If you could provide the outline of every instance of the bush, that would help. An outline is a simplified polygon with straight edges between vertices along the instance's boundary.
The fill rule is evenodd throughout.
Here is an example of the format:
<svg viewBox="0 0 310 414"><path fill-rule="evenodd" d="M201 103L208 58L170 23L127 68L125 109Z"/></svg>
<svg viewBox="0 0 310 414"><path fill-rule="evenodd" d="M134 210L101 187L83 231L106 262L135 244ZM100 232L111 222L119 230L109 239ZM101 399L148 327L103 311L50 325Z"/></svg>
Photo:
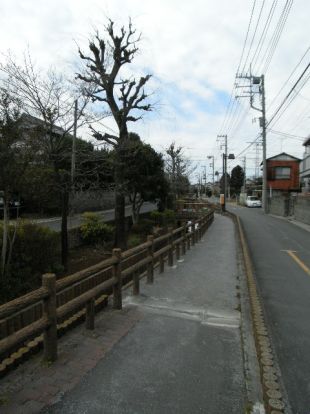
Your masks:
<svg viewBox="0 0 310 414"><path fill-rule="evenodd" d="M91 212L83 213L83 221L80 227L81 238L85 244L100 244L111 241L113 237L114 228L110 225L103 222L103 216L96 213Z"/></svg>
<svg viewBox="0 0 310 414"><path fill-rule="evenodd" d="M176 220L175 213L173 210L166 209L162 214L163 214L164 221L166 225L169 224L175 224Z"/></svg>
<svg viewBox="0 0 310 414"><path fill-rule="evenodd" d="M148 219L142 219L137 223L132 225L131 230L132 233L140 235L147 235L152 234L154 224L152 220Z"/></svg>
<svg viewBox="0 0 310 414"><path fill-rule="evenodd" d="M140 245L138 244L142 244L142 240L140 236L135 234L132 234L128 237L127 244L128 249L130 249L134 247Z"/></svg>
<svg viewBox="0 0 310 414"><path fill-rule="evenodd" d="M41 275L48 272L56 272L61 270L59 259L59 234L47 228L42 227L30 222L22 222L17 229L15 242L13 246L11 265L9 271L9 275L3 280L1 280L1 286L0 301L7 301L15 297L41 286ZM0 225L0 249L2 246L2 233L3 229ZM10 225L9 233L13 234L14 228Z"/></svg>
<svg viewBox="0 0 310 414"><path fill-rule="evenodd" d="M162 212L156 211L152 211L150 217L154 220L157 225L161 226L174 225L176 221L175 212L172 210L166 209Z"/></svg>
<svg viewBox="0 0 310 414"><path fill-rule="evenodd" d="M156 210L152 211L151 211L150 215L151 219L156 223L154 224L161 225L162 225L162 221L163 213Z"/></svg>

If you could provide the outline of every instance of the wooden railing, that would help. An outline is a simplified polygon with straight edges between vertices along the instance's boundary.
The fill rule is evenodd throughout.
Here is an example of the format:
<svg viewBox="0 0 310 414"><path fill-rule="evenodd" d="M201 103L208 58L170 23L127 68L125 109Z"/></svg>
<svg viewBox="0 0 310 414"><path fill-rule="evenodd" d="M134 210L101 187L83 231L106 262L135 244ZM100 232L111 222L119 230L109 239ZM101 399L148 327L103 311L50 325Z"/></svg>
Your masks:
<svg viewBox="0 0 310 414"><path fill-rule="evenodd" d="M0 339L0 374L12 360L22 354L26 342L39 335L43 336L44 359L48 361L55 361L57 357L57 331L60 323L84 308L87 329L94 329L96 300L103 295L113 295L113 308L122 309L122 289L125 285L132 284L133 294L138 295L140 291L140 278L146 274L148 284L154 281L154 268L158 266L160 274L164 269L166 260L169 266L173 266L175 257L177 261L192 246L198 242L213 220L213 210L199 219L174 230L170 228L167 234L156 238L152 235L148 237L146 242L129 250L114 249L111 257L93 266L57 281L55 274L45 274L42 278L42 287L0 306L0 323L4 324L11 320L19 320L19 324L13 325L15 329ZM29 308L40 306L41 312L37 312L37 318L24 326L22 325L21 320ZM77 293L75 297L69 296L70 300L64 300L65 293L73 289Z"/></svg>

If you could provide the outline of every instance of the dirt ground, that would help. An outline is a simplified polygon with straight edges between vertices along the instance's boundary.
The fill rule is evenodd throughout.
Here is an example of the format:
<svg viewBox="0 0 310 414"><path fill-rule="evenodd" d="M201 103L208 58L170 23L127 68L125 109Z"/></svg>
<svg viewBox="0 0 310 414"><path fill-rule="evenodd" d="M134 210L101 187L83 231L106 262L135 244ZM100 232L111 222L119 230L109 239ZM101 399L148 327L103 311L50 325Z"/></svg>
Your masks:
<svg viewBox="0 0 310 414"><path fill-rule="evenodd" d="M71 274L87 268L104 260L111 256L111 246L103 246L97 245L99 246L81 246L77 248L70 250L69 256L68 269L66 273L61 277L67 276Z"/></svg>

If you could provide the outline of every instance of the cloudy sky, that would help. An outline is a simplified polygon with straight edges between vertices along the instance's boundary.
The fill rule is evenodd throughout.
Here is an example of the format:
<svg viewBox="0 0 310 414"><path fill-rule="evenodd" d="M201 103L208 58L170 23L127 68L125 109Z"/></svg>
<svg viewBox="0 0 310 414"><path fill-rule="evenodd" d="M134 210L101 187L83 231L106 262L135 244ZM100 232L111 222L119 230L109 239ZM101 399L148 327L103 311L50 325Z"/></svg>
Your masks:
<svg viewBox="0 0 310 414"><path fill-rule="evenodd" d="M67 74L74 73L78 60L76 43L84 47L96 28L102 33L108 16L120 25L127 23L129 16L138 30L142 32L140 51L131 69L137 73L151 73L153 77L150 86L153 100L156 104L154 112L146 115L140 124L133 124L130 128L161 152L173 141L184 148L184 155L198 165L195 175L206 165L208 174L212 173L206 156L214 154L216 169L221 169L221 144L216 135L227 134L229 151L238 157L230 165L231 169L236 163L243 164L245 155L248 175L255 174L255 166L261 159L261 148L260 143L249 146L258 136L260 129L258 120L259 112L251 110L248 97L235 99L235 95L247 95L246 80L238 79L238 88L234 88L236 72L247 74L251 66L253 75L265 74L267 121L276 115L268 126L267 155L271 156L284 151L301 158L303 152L302 139L310 133L310 90L307 70L291 93L292 88L309 63L310 51L309 28L310 0L158 0L154 1L128 0L55 0L47 2L36 0L2 0L0 8L0 51L4 53L9 49L18 58L28 47L36 63L43 70L51 65ZM114 129L113 120L106 119L104 124ZM289 96L277 114L278 107L290 92Z"/></svg>

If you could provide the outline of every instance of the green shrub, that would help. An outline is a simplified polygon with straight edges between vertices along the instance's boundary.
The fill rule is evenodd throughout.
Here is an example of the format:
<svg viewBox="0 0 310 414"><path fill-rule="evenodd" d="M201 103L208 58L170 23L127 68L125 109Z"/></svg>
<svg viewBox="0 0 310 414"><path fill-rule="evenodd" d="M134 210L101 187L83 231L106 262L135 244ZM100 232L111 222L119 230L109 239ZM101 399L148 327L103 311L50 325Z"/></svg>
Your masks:
<svg viewBox="0 0 310 414"><path fill-rule="evenodd" d="M128 249L130 249L136 246L137 246L143 242L140 236L136 234L132 234L128 237L127 244Z"/></svg>
<svg viewBox="0 0 310 414"><path fill-rule="evenodd" d="M132 233L140 235L147 235L152 234L154 224L152 220L148 219L142 219L137 223L132 225L131 230Z"/></svg>
<svg viewBox="0 0 310 414"><path fill-rule="evenodd" d="M162 221L163 213L156 210L155 210L150 213L150 215L151 219L156 223L154 224L161 225L162 225Z"/></svg>
<svg viewBox="0 0 310 414"><path fill-rule="evenodd" d="M163 214L164 221L166 225L169 224L175 224L176 218L174 210L165 209L162 214Z"/></svg>
<svg viewBox="0 0 310 414"><path fill-rule="evenodd" d="M176 221L175 212L172 210L166 209L162 212L154 211L152 211L150 215L151 217L157 225L161 226L174 225Z"/></svg>
<svg viewBox="0 0 310 414"><path fill-rule="evenodd" d="M42 274L49 272L56 272L60 270L59 239L59 234L47 228L41 227L33 223L24 221L20 223L17 229L16 238L13 246L11 263L9 273L5 278L1 280L0 293L0 301L7 301L15 297L23 294L40 286ZM2 246L2 239L3 229L0 225L0 249ZM10 226L9 231L12 239L14 230L13 226Z"/></svg>
<svg viewBox="0 0 310 414"><path fill-rule="evenodd" d="M110 225L103 222L103 216L96 213L91 212L83 213L83 221L80 227L81 238L85 244L98 244L111 241L113 237L114 228Z"/></svg>

